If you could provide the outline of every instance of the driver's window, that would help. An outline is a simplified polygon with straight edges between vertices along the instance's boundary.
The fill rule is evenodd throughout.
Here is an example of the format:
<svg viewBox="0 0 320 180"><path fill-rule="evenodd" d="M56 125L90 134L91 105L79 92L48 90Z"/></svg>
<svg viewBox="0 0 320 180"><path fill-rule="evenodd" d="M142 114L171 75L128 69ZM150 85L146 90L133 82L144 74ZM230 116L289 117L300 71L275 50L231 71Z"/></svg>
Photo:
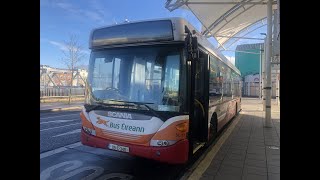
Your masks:
<svg viewBox="0 0 320 180"><path fill-rule="evenodd" d="M165 70L164 89L165 92L167 96L176 98L178 97L179 85L179 73L180 65L179 60L180 62L180 56L178 55L168 55L166 58Z"/></svg>
<svg viewBox="0 0 320 180"><path fill-rule="evenodd" d="M119 85L120 65L120 63L121 59L117 58L112 59L100 58L96 58L95 62L94 67L93 79L94 87L98 87L100 88L95 90L102 90L108 88L115 88L117 89Z"/></svg>
<svg viewBox="0 0 320 180"><path fill-rule="evenodd" d="M101 90L106 89L106 88L111 86L111 71L112 65L110 65L114 62L110 61L106 61L105 58L96 58L95 60L93 78L93 86L96 87L96 90Z"/></svg>

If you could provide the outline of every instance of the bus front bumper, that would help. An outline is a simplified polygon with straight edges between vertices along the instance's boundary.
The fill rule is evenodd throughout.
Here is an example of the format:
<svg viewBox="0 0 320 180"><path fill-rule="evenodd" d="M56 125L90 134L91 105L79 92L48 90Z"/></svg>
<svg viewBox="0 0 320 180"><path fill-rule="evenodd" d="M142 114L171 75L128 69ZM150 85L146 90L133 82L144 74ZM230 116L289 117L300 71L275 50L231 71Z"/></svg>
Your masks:
<svg viewBox="0 0 320 180"><path fill-rule="evenodd" d="M107 149L109 144L115 144L121 146L129 147L129 154L136 156L142 157L172 164L179 164L186 163L188 159L188 148L189 144L188 140L182 140L170 146L164 147L145 146L129 144L127 143L117 142L110 140L104 139L94 136L87 134L82 128L81 133L81 143L84 145L98 148Z"/></svg>

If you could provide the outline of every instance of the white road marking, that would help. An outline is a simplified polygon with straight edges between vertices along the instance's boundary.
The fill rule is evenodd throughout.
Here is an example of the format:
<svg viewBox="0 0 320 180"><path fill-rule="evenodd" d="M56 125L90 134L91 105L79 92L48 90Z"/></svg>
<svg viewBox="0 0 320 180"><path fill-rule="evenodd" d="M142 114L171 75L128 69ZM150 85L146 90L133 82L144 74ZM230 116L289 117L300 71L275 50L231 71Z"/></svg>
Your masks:
<svg viewBox="0 0 320 180"><path fill-rule="evenodd" d="M74 107L60 108L51 109L52 112L55 112L63 110L80 110L84 107L82 106L77 106L79 107Z"/></svg>
<svg viewBox="0 0 320 180"><path fill-rule="evenodd" d="M82 145L82 143L80 142L76 142L78 143L71 144L64 147L70 148L74 148Z"/></svg>
<svg viewBox="0 0 320 180"><path fill-rule="evenodd" d="M62 147L56 149L40 154L40 159L56 154L64 151L68 150L68 148L74 148L82 145L81 142L77 142L77 143L72 144Z"/></svg>
<svg viewBox="0 0 320 180"><path fill-rule="evenodd" d="M40 130L40 132L53 129L65 127L75 125L80 124L82 123L73 123L75 124L64 125L66 126L61 126L50 128Z"/></svg>
<svg viewBox="0 0 320 180"><path fill-rule="evenodd" d="M80 120L78 119L72 119L68 120L60 120L50 121L44 122L40 122L40 126L41 124L54 123L62 123L71 121Z"/></svg>
<svg viewBox="0 0 320 180"><path fill-rule="evenodd" d="M53 179L51 175L53 171L66 165L72 165L70 166L66 166L68 167L63 170L66 172L71 171L76 169L82 166L83 163L82 162L77 160L72 160L74 161L66 161L52 166L44 170L40 173L40 180L42 180ZM59 178L60 180L62 179L60 178Z"/></svg>
<svg viewBox="0 0 320 180"><path fill-rule="evenodd" d="M68 149L64 147L63 147L50 151L40 154L40 159L53 155L64 151Z"/></svg>
<svg viewBox="0 0 320 180"><path fill-rule="evenodd" d="M77 129L66 133L59 134L51 137L57 137L67 135L76 133L80 133L81 131L81 129Z"/></svg>
<svg viewBox="0 0 320 180"><path fill-rule="evenodd" d="M76 115L80 117L80 113L75 113L77 114L72 114L60 115L56 116L44 117L40 117L40 119L47 119L59 117L68 116L75 116Z"/></svg>

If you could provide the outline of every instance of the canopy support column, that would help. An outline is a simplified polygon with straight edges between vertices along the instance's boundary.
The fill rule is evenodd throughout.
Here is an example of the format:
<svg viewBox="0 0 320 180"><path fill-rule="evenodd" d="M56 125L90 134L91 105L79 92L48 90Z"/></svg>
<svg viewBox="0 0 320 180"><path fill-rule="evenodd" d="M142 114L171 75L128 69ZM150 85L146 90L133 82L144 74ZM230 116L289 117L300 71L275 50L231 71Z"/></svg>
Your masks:
<svg viewBox="0 0 320 180"><path fill-rule="evenodd" d="M268 0L267 5L267 35L266 54L266 85L264 88L266 97L265 110L265 127L272 127L271 124L271 68L272 48L272 0Z"/></svg>

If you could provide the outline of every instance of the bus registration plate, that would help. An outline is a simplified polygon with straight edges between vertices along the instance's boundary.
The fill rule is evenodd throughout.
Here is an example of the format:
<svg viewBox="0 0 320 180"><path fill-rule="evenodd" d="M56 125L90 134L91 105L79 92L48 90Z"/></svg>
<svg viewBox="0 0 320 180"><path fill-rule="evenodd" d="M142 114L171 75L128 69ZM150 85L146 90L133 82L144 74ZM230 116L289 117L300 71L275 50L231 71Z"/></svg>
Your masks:
<svg viewBox="0 0 320 180"><path fill-rule="evenodd" d="M121 146L113 144L109 144L108 147L109 149L118 151L123 152L129 152L129 147Z"/></svg>

